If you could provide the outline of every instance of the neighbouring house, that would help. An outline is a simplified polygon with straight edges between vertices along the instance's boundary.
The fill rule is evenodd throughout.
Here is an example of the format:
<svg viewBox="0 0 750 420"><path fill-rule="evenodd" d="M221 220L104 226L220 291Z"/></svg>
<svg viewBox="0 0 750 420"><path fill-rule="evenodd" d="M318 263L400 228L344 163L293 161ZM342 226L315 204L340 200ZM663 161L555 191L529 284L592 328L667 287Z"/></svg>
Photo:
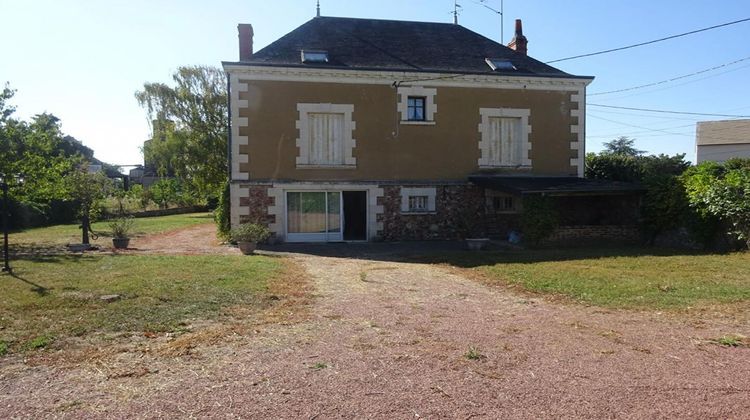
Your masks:
<svg viewBox="0 0 750 420"><path fill-rule="evenodd" d="M636 223L637 187L583 179L585 148L585 91L593 77L571 75L529 57L520 19L516 21L515 37L507 47L457 24L326 17L316 17L259 51L253 52L253 26L239 24L239 61L222 62L228 77L230 100L231 225L252 221L266 222L279 242L453 239L466 234L467 225L479 223L484 231L501 239L518 226L524 195L557 196L559 207L570 210L562 217L565 224L578 227L562 236L627 235L619 225Z"/></svg>
<svg viewBox="0 0 750 420"><path fill-rule="evenodd" d="M732 158L750 158L750 119L739 119L735 120L713 121L698 122L696 128L696 152L697 164L706 161L710 161L723 162Z"/></svg>

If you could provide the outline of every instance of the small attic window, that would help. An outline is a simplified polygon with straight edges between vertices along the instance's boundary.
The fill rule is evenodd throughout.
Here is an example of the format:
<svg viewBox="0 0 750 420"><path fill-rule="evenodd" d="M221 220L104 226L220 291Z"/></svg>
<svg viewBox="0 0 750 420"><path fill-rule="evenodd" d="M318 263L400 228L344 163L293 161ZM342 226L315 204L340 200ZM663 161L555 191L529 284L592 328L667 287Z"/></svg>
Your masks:
<svg viewBox="0 0 750 420"><path fill-rule="evenodd" d="M490 67L494 71L500 71L517 70L510 60L506 59L486 58L486 62Z"/></svg>
<svg viewBox="0 0 750 420"><path fill-rule="evenodd" d="M303 63L328 63L328 53L325 51L311 51L301 50L301 59Z"/></svg>

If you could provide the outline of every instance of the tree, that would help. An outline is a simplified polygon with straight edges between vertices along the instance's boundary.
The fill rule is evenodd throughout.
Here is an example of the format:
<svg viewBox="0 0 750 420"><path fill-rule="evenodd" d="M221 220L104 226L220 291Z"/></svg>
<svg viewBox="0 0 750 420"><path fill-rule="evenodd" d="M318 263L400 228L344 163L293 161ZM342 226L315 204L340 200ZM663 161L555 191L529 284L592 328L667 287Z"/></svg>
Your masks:
<svg viewBox="0 0 750 420"><path fill-rule="evenodd" d="M95 211L97 202L105 198L111 189L111 181L101 172L89 173L87 165L81 165L66 176L65 183L71 196L78 204L78 211L82 226L82 243L88 245L89 241L90 221L98 216Z"/></svg>
<svg viewBox="0 0 750 420"><path fill-rule="evenodd" d="M645 151L639 150L634 147L635 139L631 139L625 136L621 136L611 141L603 143L605 147L604 153L609 154L624 156L640 156L645 154Z"/></svg>
<svg viewBox="0 0 750 420"><path fill-rule="evenodd" d="M683 177L689 201L700 213L715 216L731 225L731 234L736 238L744 242L746 246L750 248L750 159L733 159L723 165L713 162L705 162L687 171Z"/></svg>
<svg viewBox="0 0 750 420"><path fill-rule="evenodd" d="M135 96L139 103L147 112L152 122L152 140L144 146L144 154L147 161L154 162L160 175L174 175L203 197L216 197L227 177L227 102L226 79L223 71L217 68L202 66L179 67L173 76L175 87L160 83L145 83L143 90L136 92Z"/></svg>

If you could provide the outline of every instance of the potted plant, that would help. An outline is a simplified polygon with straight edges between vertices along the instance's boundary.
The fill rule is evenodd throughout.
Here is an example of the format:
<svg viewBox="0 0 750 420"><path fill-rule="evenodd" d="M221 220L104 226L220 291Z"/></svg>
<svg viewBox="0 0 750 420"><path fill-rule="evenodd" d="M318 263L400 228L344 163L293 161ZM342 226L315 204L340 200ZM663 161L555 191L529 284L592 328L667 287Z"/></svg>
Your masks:
<svg viewBox="0 0 750 420"><path fill-rule="evenodd" d="M237 243L239 248L244 255L252 254L255 250L258 242L262 242L266 240L271 236L271 232L266 226L259 223L246 223L230 230L230 236L231 240Z"/></svg>
<svg viewBox="0 0 750 420"><path fill-rule="evenodd" d="M128 235L130 232L134 224L134 219L131 217L120 217L110 221L108 224L112 234L112 239L114 248L119 249L125 249L128 247L130 239Z"/></svg>

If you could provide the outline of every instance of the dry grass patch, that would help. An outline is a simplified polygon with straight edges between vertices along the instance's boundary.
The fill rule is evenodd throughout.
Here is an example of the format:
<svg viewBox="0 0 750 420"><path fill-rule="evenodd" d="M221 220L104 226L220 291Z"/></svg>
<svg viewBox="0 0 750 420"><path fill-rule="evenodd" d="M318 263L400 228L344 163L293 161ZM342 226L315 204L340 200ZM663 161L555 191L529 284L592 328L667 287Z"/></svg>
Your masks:
<svg viewBox="0 0 750 420"><path fill-rule="evenodd" d="M90 360L109 357L116 343L127 342L131 350L140 346L157 355L176 356L188 354L198 346L216 344L229 336L246 334L263 324L295 321L305 316L305 309L309 299L310 286L301 268L292 260L260 256L186 256L101 255L77 257L63 256L43 259L17 261L14 276L1 276L6 288L0 299L0 349L5 355L22 354L49 359L68 357ZM121 295L119 300L108 303L98 297L110 294ZM95 345L98 351L77 351ZM46 355L44 349L63 350Z"/></svg>

